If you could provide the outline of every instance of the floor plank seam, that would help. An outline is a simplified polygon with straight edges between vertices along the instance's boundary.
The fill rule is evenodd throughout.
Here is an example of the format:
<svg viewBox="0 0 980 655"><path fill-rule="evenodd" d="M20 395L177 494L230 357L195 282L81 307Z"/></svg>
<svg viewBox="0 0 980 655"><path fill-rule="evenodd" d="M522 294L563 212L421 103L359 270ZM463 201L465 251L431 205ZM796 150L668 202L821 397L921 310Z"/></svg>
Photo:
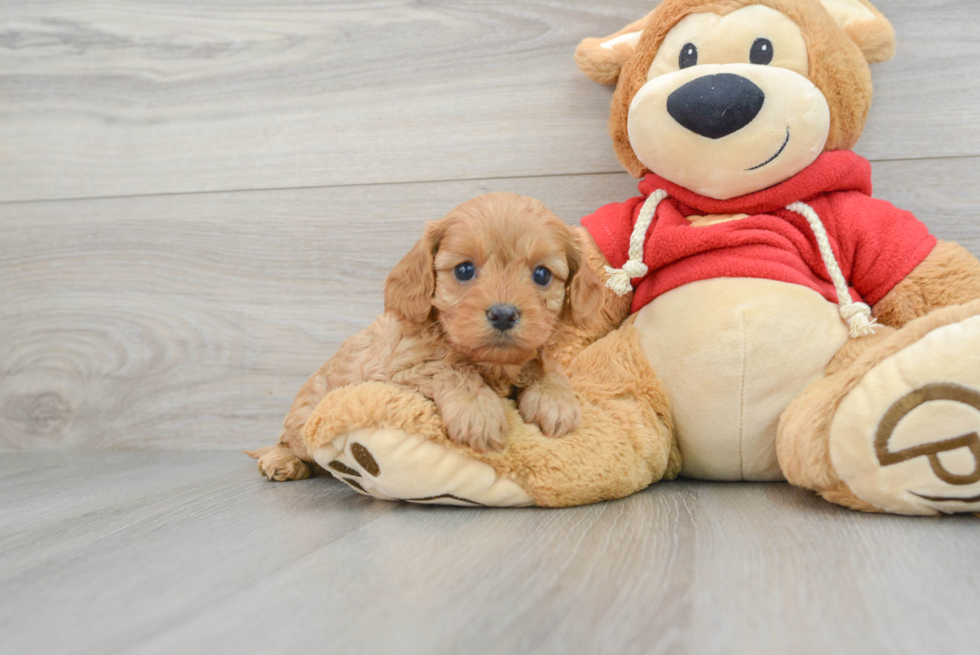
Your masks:
<svg viewBox="0 0 980 655"><path fill-rule="evenodd" d="M38 204L117 200L132 200L146 198L177 197L190 196L322 190L388 187L414 185L491 182L513 180L554 179L577 177L606 176L617 176L627 174L622 170L578 172L467 178L454 178L347 184L335 184L205 190L96 196L83 196L56 198L42 198L0 201L0 207L9 206ZM933 157L919 157L868 159L872 164L881 163L980 159L980 154Z"/></svg>

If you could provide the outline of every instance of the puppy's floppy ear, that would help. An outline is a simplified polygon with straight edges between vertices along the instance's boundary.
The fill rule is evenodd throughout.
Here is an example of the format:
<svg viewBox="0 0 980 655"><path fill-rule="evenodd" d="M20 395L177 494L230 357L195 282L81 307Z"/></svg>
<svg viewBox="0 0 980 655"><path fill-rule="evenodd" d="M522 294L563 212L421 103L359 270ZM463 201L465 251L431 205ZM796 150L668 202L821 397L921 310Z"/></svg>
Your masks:
<svg viewBox="0 0 980 655"><path fill-rule="evenodd" d="M580 42L575 51L575 60L580 70L593 81L606 85L616 85L622 66L632 57L650 14L605 37L587 38Z"/></svg>
<svg viewBox="0 0 980 655"><path fill-rule="evenodd" d="M566 226L569 238L566 243L566 256L569 267L569 277L566 281L566 301L564 317L579 327L585 327L598 315L602 308L605 297L605 288L598 276L584 259L581 245L577 234L570 228Z"/></svg>
<svg viewBox="0 0 980 655"><path fill-rule="evenodd" d="M434 258L440 242L445 232L444 221L431 221L427 223L425 232L422 237L394 268L386 279L384 290L385 310L392 313L401 320L409 323L418 324L425 322L432 310L432 300L435 290Z"/></svg>
<svg viewBox="0 0 980 655"><path fill-rule="evenodd" d="M859 47L869 63L879 63L891 58L895 50L895 34L890 22L867 0L820 0L822 5L846 33Z"/></svg>

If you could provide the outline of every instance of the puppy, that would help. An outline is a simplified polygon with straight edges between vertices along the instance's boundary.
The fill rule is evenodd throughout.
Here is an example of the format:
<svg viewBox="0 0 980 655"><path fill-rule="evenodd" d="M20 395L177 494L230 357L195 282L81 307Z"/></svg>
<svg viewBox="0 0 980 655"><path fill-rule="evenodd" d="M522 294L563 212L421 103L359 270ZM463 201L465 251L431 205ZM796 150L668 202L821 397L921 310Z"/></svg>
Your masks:
<svg viewBox="0 0 980 655"><path fill-rule="evenodd" d="M445 218L428 223L423 237L391 272L385 284L385 313L365 330L345 341L335 355L305 382L287 415L278 445L247 453L257 459L260 472L273 481L308 478L310 457L302 440L302 429L317 404L333 388L368 381L387 381L413 388L436 402L450 439L479 451L503 448L508 429L502 398L517 396L520 413L550 437L559 437L577 428L582 413L564 372L549 352L560 339L563 329L582 328L600 311L604 295L602 283L585 261L576 234L535 199L497 192L478 197L453 209Z"/></svg>

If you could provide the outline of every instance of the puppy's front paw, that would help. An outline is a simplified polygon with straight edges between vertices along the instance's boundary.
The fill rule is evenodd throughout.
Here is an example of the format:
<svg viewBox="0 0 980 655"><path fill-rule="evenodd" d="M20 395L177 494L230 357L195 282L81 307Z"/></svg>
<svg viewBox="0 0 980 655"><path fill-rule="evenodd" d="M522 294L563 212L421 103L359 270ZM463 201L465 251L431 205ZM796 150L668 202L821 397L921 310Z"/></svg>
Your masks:
<svg viewBox="0 0 980 655"><path fill-rule="evenodd" d="M444 400L439 406L448 435L456 443L467 446L479 451L503 449L508 431L507 419L502 400L488 388L476 393L457 393Z"/></svg>
<svg viewBox="0 0 980 655"><path fill-rule="evenodd" d="M560 437L578 428L582 417L580 404L569 386L554 384L548 381L543 381L532 385L521 393L519 404L520 413L526 421L537 424L547 437Z"/></svg>

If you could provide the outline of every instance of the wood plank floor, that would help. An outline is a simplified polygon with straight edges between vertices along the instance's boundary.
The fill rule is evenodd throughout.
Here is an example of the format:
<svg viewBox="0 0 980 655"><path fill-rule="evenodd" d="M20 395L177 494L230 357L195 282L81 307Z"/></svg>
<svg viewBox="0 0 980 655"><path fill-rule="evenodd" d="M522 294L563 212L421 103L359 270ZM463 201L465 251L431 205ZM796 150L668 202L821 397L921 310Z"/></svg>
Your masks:
<svg viewBox="0 0 980 655"><path fill-rule="evenodd" d="M492 189L523 193L539 197L572 224L610 198L626 198L635 192L635 182L625 174L608 174L287 190L174 195L0 205L4 245L0 252L0 292L5 317L0 327L0 446L11 448L252 448L269 443L278 433L281 420L299 386L347 337L366 326L382 309L382 283L388 271L418 238L421 225L465 199ZM980 255L980 221L974 216L980 204L979 158L883 162L875 164L877 194L916 212L938 235L957 240Z"/></svg>
<svg viewBox="0 0 980 655"><path fill-rule="evenodd" d="M636 186L614 160L605 127L610 91L580 76L570 55L583 36L608 33L649 9L651 0L479 2L252 0L203 3L179 0L84 2L77 0L0 2L0 427L0 448L244 448L267 444L300 384L346 337L364 326L380 311L382 278L419 234L422 224L477 193L503 189L538 196L571 224L603 204L633 196ZM859 151L873 159L877 195L917 213L939 237L959 240L979 255L980 89L966 81L980 77L980 4L966 0L880 0L900 36L896 58L873 68L877 96Z"/></svg>
<svg viewBox="0 0 980 655"><path fill-rule="evenodd" d="M610 91L581 77L570 56L580 38L612 32L650 9L655 0L444 0L229 0L218 2L179 0L6 0L0 4L0 452L0 653L531 653L976 653L980 637L979 523L972 517L927 520L861 515L834 507L786 485L669 483L620 501L569 510L476 510L372 502L325 478L280 485L261 482L249 459L228 450L268 444L299 385L341 342L380 312L383 277L419 235L422 224L476 194L499 189L537 196L571 224L600 206L633 195L636 186L614 159L606 131ZM874 68L876 99L857 151L873 161L876 195L915 212L940 238L955 239L980 255L980 39L980 4L971 0L877 0L900 37L897 57Z"/></svg>
<svg viewBox="0 0 980 655"><path fill-rule="evenodd" d="M84 2L79 0L5 0L0 13L0 200L17 200L527 176L620 171L605 134L610 91L585 80L570 56L581 38L609 34L649 11L654 0L617 0L614 4L582 0L467 1L237 0L203 3L178 0ZM876 97L867 135L857 150L874 160L980 155L980 124L976 121L977 87L969 82L980 74L980 41L976 37L979 8L969 0L878 0L878 6L894 23L901 43L895 59L875 67Z"/></svg>
<svg viewBox="0 0 980 655"><path fill-rule="evenodd" d="M832 506L785 484L664 483L624 500L568 510L438 508L369 500L328 478L281 484L259 482L251 462L238 453L5 453L0 464L0 653L27 653L537 653L914 654L975 655L980 636L980 570L974 517L923 519L863 515Z"/></svg>

